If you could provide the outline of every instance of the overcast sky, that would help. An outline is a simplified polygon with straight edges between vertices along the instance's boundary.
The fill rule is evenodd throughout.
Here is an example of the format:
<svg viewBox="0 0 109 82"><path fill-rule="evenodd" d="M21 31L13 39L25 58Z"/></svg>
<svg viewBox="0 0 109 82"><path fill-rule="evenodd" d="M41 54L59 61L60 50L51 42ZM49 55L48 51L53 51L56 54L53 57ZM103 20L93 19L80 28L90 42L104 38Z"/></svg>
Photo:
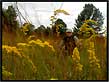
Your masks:
<svg viewBox="0 0 109 82"><path fill-rule="evenodd" d="M51 22L50 21L50 16L54 15L53 14L53 11L60 8L63 9L69 13L70 15L59 14L58 17L59 18L63 19L63 20L67 25L68 28L73 28L75 23L75 19L77 19L78 15L82 11L84 6L86 5L84 4L92 3L96 8L100 8L99 9L102 13L105 19L104 20L104 25L102 26L107 26L107 3L105 2L18 2L18 7L21 12L23 15L23 16L28 18L32 23L33 24L37 27L41 25L48 26L49 26ZM2 6L3 8L7 8L10 5L15 3L9 2L3 2ZM27 12L26 14L24 11L24 10ZM24 22L23 18L22 21L23 22Z"/></svg>

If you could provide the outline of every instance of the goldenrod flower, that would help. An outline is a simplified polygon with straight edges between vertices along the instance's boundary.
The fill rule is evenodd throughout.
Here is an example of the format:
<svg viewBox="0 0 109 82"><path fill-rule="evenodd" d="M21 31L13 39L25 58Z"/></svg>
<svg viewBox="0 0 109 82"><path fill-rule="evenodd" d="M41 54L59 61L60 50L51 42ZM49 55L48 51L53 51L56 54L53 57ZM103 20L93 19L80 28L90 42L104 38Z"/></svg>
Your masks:
<svg viewBox="0 0 109 82"><path fill-rule="evenodd" d="M76 47L73 52L72 58L75 59L75 57L77 61L80 60L79 52L77 47Z"/></svg>
<svg viewBox="0 0 109 82"><path fill-rule="evenodd" d="M55 50L53 46L51 45L46 41L45 40L44 45L46 45L51 48L51 50L55 52Z"/></svg>
<svg viewBox="0 0 109 82"><path fill-rule="evenodd" d="M90 22L95 24L96 26L97 24L97 22L93 20L89 19L90 20L85 20L84 23L89 23Z"/></svg>
<svg viewBox="0 0 109 82"><path fill-rule="evenodd" d="M53 78L49 79L52 80L57 80L59 79Z"/></svg>
<svg viewBox="0 0 109 82"><path fill-rule="evenodd" d="M17 46L27 46L27 44L25 43L17 43Z"/></svg>
<svg viewBox="0 0 109 82"><path fill-rule="evenodd" d="M98 63L96 63L97 67L100 68L100 64Z"/></svg>
<svg viewBox="0 0 109 82"><path fill-rule="evenodd" d="M74 54L79 55L79 52L77 46L75 49L74 47L73 55L76 55Z"/></svg>
<svg viewBox="0 0 109 82"><path fill-rule="evenodd" d="M27 43L31 44L36 44L36 41L32 40Z"/></svg>
<svg viewBox="0 0 109 82"><path fill-rule="evenodd" d="M99 60L96 58L94 46L94 42L89 42L88 52L89 54L89 59L90 67L95 68L97 65L97 68L100 68Z"/></svg>
<svg viewBox="0 0 109 82"><path fill-rule="evenodd" d="M2 49L5 49L7 52L8 53L12 51L13 50L9 47L11 46L5 45L4 46L3 44Z"/></svg>
<svg viewBox="0 0 109 82"><path fill-rule="evenodd" d="M35 35L32 35L28 37L28 41L29 41L35 38Z"/></svg>
<svg viewBox="0 0 109 82"><path fill-rule="evenodd" d="M39 39L37 39L36 42L41 43L43 42Z"/></svg>
<svg viewBox="0 0 109 82"><path fill-rule="evenodd" d="M89 49L94 49L94 42L89 42L89 47L90 45Z"/></svg>
<svg viewBox="0 0 109 82"><path fill-rule="evenodd" d="M17 48L16 47L12 47L13 52L20 56L21 58L21 55Z"/></svg>
<svg viewBox="0 0 109 82"><path fill-rule="evenodd" d="M38 38L35 42L36 44L42 47L44 47L44 46L43 42L39 39Z"/></svg>
<svg viewBox="0 0 109 82"><path fill-rule="evenodd" d="M76 47L73 52L72 58L73 62L74 69L73 70L80 72L84 69L82 69L83 67L84 66L80 64L80 58L78 48Z"/></svg>
<svg viewBox="0 0 109 82"><path fill-rule="evenodd" d="M90 62L90 64L95 63L95 60L91 59L93 60L90 60L89 64Z"/></svg>
<svg viewBox="0 0 109 82"><path fill-rule="evenodd" d="M21 54L20 53L16 47L6 46L8 45L3 45L2 47L4 51L4 48L7 52L8 53L12 53L12 52L21 57Z"/></svg>
<svg viewBox="0 0 109 82"><path fill-rule="evenodd" d="M49 45L49 44L46 40L44 43L45 45Z"/></svg>
<svg viewBox="0 0 109 82"><path fill-rule="evenodd" d="M79 71L82 71L83 65L82 66L79 62L77 65Z"/></svg>

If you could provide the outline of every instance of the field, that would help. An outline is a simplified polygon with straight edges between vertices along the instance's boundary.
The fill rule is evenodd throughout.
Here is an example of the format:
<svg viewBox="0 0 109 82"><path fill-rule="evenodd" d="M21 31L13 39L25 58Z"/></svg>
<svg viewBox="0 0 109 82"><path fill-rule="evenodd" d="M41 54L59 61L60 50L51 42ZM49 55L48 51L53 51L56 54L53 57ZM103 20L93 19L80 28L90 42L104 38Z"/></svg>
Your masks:
<svg viewBox="0 0 109 82"><path fill-rule="evenodd" d="M2 80L107 80L107 41L106 43L107 39L106 33L107 34L106 28L108 28L104 25L103 25L106 20L106 19L103 15L107 12L100 12L99 8L100 7L96 8L92 3L86 4L84 4L83 11L75 14L74 12L83 8L78 5L79 9L71 8L71 12L69 11L68 13L67 9L56 8L53 8L51 14L48 11L48 5L45 3L42 4L40 2L39 7L42 9L47 7L47 15L43 13L39 15L36 13L38 8L38 3L33 4L31 3L25 3L13 2L12 5L6 5L4 1L4 6L9 7L6 9L7 8L2 8ZM70 48L70 50L72 54L69 54L65 56L65 49L62 47L60 47L60 43L63 37L65 37L67 33L69 36L69 32L78 37L79 41L76 42L77 46L72 51ZM66 15L65 19L61 19L60 15L63 14L62 16L63 18L65 14ZM65 3L64 2L64 6L66 4L69 6L68 10L70 9L70 4ZM30 13L35 15L23 16L29 14ZM77 14L77 18L72 18L72 16L76 16ZM21 10L23 9L19 10L24 6L23 11ZM103 5L100 8L101 8L105 10L106 9L102 7ZM72 41L67 43L72 44ZM53 4L56 6L57 2ZM42 18L44 18L39 20L40 16ZM73 23L73 20L75 20L75 23ZM70 31L68 31L68 28L70 28ZM25 11L28 10L28 7L30 11ZM61 6L61 8L63 4L62 2ZM32 6L34 7L30 7L30 5ZM51 22L46 22L49 21Z"/></svg>
<svg viewBox="0 0 109 82"><path fill-rule="evenodd" d="M2 75L3 73L2 78L4 80L106 80L107 78L107 69L106 64L107 66L106 43L106 38L104 37L99 37L98 35L94 35L91 37L87 39L80 39L80 40L82 44L82 48L78 47L77 46L73 52L72 56L68 56L64 57L63 56L62 50L59 50L58 46L60 39L42 38L29 39L29 37L24 40L20 35L16 37L12 34L6 33L7 32L2 32Z"/></svg>

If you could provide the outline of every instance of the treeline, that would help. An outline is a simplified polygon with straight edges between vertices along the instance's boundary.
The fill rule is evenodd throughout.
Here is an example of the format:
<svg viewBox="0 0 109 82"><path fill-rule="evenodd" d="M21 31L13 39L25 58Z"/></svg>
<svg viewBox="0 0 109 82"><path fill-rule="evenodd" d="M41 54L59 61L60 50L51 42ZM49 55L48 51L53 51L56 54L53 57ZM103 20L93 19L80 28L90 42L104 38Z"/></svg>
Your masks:
<svg viewBox="0 0 109 82"><path fill-rule="evenodd" d="M38 37L47 37L51 38L50 37L54 38L57 37L61 37L59 36L63 37L65 33L66 28L67 30L67 25L64 21L64 20L57 18L53 23L52 25L51 23L51 27L46 27L43 25L38 26L40 27L36 27L32 24L28 22L25 22L21 27L19 24L18 20L16 20L16 19L18 15L18 14L13 6L12 5L7 7L9 8L7 9L2 9L2 25L3 31L9 32L10 33L14 33L15 36L17 33L24 36L36 35ZM85 37L83 36L87 34L88 32L90 36L91 36L93 32L91 30L87 30L90 28L91 28L97 33L102 30L103 21L104 19L101 12L92 4L85 4L84 8L83 10L75 21L76 21L75 27L73 27L71 26L74 31L74 34L78 36ZM55 14L59 12L63 12L67 14L68 15L68 13L66 13L66 12L62 10L57 10L59 11L55 11ZM80 28L86 28L88 29L86 30L82 30L81 32ZM52 19L55 16L51 16ZM51 22L53 19L51 20L50 18Z"/></svg>

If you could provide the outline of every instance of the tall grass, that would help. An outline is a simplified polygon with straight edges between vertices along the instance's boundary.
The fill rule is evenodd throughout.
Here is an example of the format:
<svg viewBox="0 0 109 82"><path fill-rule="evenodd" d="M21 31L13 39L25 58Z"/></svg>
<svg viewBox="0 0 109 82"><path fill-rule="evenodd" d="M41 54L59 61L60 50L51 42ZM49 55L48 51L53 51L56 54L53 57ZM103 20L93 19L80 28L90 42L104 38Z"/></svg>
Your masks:
<svg viewBox="0 0 109 82"><path fill-rule="evenodd" d="M59 55L61 55L58 50L58 43L59 41L57 40L43 39L43 41L39 39L29 40L25 40L19 36L14 38L17 39L13 41L12 39L8 38L6 38L6 36L8 37L8 34L3 35L2 58L2 64L3 68L2 72L3 76L2 80L54 80L52 79L61 80L105 80L107 79L106 74L107 74L106 63L107 63L106 56L106 38L101 38L97 36L89 38L90 39L81 39L82 47L82 49L76 47L73 53L72 56L68 56L64 57ZM91 61L94 61L94 65L93 63L91 67ZM58 42L53 42L56 41ZM91 56L93 55L94 57Z"/></svg>

